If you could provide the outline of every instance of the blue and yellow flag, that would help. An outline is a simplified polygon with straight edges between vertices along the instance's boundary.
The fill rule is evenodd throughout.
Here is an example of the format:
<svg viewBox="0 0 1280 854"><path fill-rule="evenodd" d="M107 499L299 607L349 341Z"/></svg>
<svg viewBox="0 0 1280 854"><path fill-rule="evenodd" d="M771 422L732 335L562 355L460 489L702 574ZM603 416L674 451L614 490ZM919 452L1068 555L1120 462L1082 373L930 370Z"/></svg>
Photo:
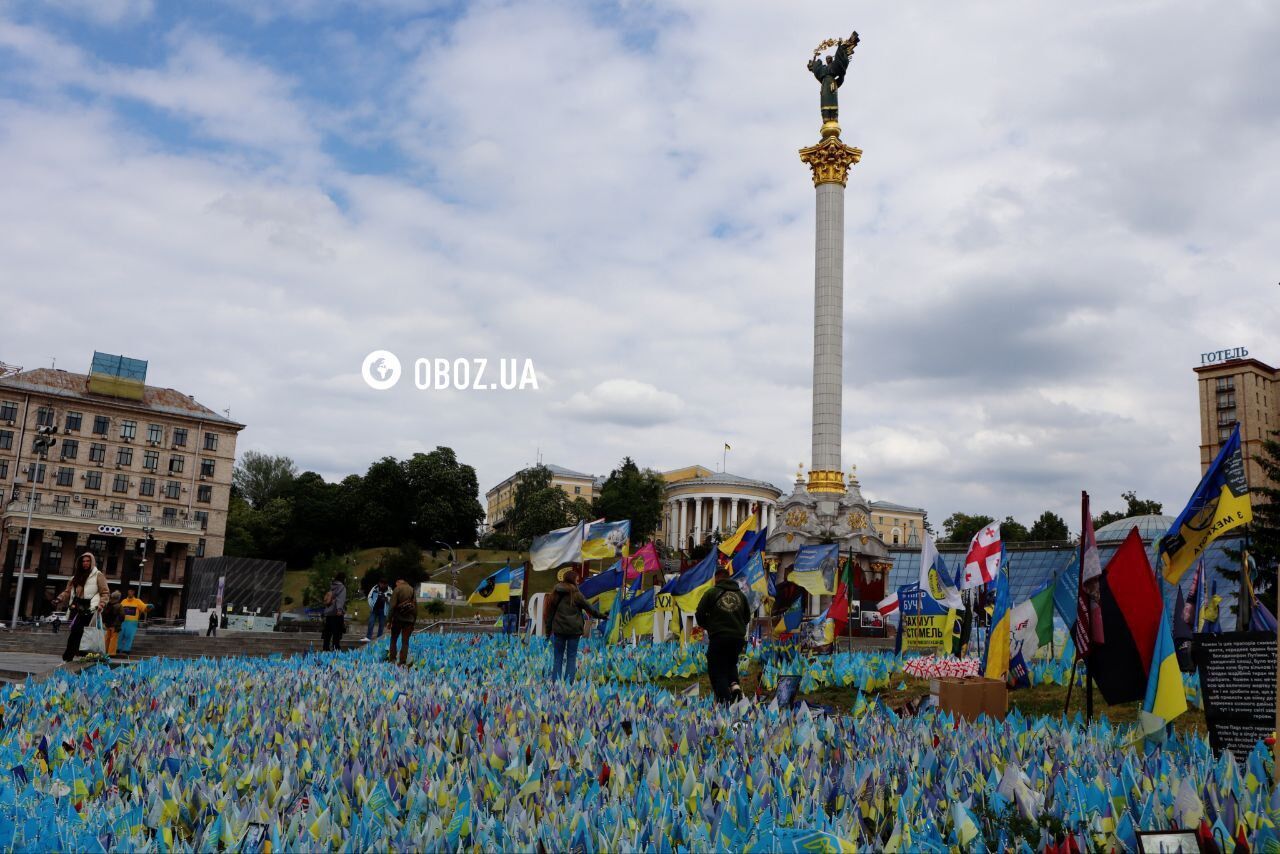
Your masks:
<svg viewBox="0 0 1280 854"><path fill-rule="evenodd" d="M668 607L666 601L674 602L685 613L694 613L703 594L714 585L718 551L712 548L704 559L678 576L663 587L659 595L661 600L660 607Z"/></svg>
<svg viewBox="0 0 1280 854"><path fill-rule="evenodd" d="M505 566L484 579L472 594L468 598L468 604L497 603L505 604L511 597L511 577L512 571L509 566Z"/></svg>
<svg viewBox="0 0 1280 854"><path fill-rule="evenodd" d="M1238 424L1200 482L1189 502L1160 543L1159 552L1163 576L1168 583L1177 584L1189 568L1203 555L1209 544L1226 532L1251 521L1252 514Z"/></svg>
<svg viewBox="0 0 1280 854"><path fill-rule="evenodd" d="M612 610L616 598L623 581L623 571L620 561L605 571L585 579L579 586L580 591L587 600L597 609L606 612Z"/></svg>
<svg viewBox="0 0 1280 854"><path fill-rule="evenodd" d="M585 560L614 558L622 553L630 538L631 522L627 520L612 522L597 521L587 527L582 546L582 558Z"/></svg>
<svg viewBox="0 0 1280 854"><path fill-rule="evenodd" d="M1000 572L996 580L996 595L989 638L984 665L984 674L987 678L1005 680L1009 671L1011 635L1011 600L1007 572Z"/></svg>
<svg viewBox="0 0 1280 854"><path fill-rule="evenodd" d="M1182 677L1177 661L1168 611L1161 607L1161 618L1152 655L1146 692L1140 716L1140 725L1143 735L1160 739L1165 725L1188 709Z"/></svg>
<svg viewBox="0 0 1280 854"><path fill-rule="evenodd" d="M744 538L750 532L757 530L757 516L753 513L746 518L739 526L733 535L724 540L719 547L720 551L727 556L732 556L738 549Z"/></svg>

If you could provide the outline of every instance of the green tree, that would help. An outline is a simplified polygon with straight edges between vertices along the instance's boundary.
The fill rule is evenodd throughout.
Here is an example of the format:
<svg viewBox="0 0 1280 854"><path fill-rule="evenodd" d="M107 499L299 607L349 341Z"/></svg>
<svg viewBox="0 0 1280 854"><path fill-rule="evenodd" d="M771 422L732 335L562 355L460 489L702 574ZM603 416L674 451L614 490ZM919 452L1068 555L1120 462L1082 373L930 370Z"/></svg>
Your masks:
<svg viewBox="0 0 1280 854"><path fill-rule="evenodd" d="M944 537L943 542L957 544L968 544L974 535L983 527L995 521L993 517L985 515L972 515L956 512L943 521Z"/></svg>
<svg viewBox="0 0 1280 854"><path fill-rule="evenodd" d="M640 469L628 455L610 474L602 486L594 505L594 515L610 521L631 520L631 542L643 543L653 536L660 524L666 483L661 474L651 469Z"/></svg>
<svg viewBox="0 0 1280 854"><path fill-rule="evenodd" d="M1051 511L1046 510L1033 524L1028 534L1029 540L1038 542L1065 541L1070 539L1069 529L1065 521L1059 516Z"/></svg>
<svg viewBox="0 0 1280 854"><path fill-rule="evenodd" d="M573 503L564 491L552 483L552 473L546 466L538 465L526 469L518 473L512 507L507 517L521 548L527 548L533 538L570 524L580 518L574 513Z"/></svg>
<svg viewBox="0 0 1280 854"><path fill-rule="evenodd" d="M353 580L351 576L351 569L354 564L354 557L326 554L318 557L308 573L308 585L303 594L304 606L311 607L320 605L334 578L341 580L348 589L348 600L353 594Z"/></svg>
<svg viewBox="0 0 1280 854"><path fill-rule="evenodd" d="M1147 515L1159 515L1163 512L1162 503L1151 500L1138 499L1135 491L1128 491L1120 495L1127 502L1124 511L1106 511L1094 517L1093 522L1095 529L1119 520L1136 516Z"/></svg>
<svg viewBox="0 0 1280 854"><path fill-rule="evenodd" d="M1258 573L1255 583L1260 590L1273 591L1277 582L1277 569L1280 562L1280 430L1272 432L1262 443L1262 453L1254 457L1266 476L1266 482L1257 486L1251 486L1251 492L1262 499L1255 502L1253 521L1250 526L1250 546L1258 564ZM1267 598L1268 609L1274 605L1274 595Z"/></svg>
<svg viewBox="0 0 1280 854"><path fill-rule="evenodd" d="M486 514L480 502L478 481L474 468L460 463L451 448L439 447L427 454L417 453L404 463L406 481L414 505L414 534L419 543L445 542L457 547L475 545L478 527Z"/></svg>
<svg viewBox="0 0 1280 854"><path fill-rule="evenodd" d="M251 450L243 453L232 474L233 484L253 508L260 508L273 499L285 496L296 474L296 467L290 458L280 455L270 455Z"/></svg>
<svg viewBox="0 0 1280 854"><path fill-rule="evenodd" d="M393 457L387 456L371 464L360 482L358 516L360 543L366 546L377 546L410 540L414 515L413 495L403 465Z"/></svg>
<svg viewBox="0 0 1280 854"><path fill-rule="evenodd" d="M1002 541L1012 543L1026 542L1029 538L1029 533L1027 527L1018 522L1011 516L1007 516L1000 524L1000 532Z"/></svg>
<svg viewBox="0 0 1280 854"><path fill-rule="evenodd" d="M397 549L384 552L375 568L365 575L364 584L366 590L380 579L385 579L394 586L395 581L402 578L414 588L426 578L426 571L423 565L423 552L416 542L406 541Z"/></svg>
<svg viewBox="0 0 1280 854"><path fill-rule="evenodd" d="M257 557L257 547L253 533L255 511L239 493L238 489L232 487L228 507L224 551L225 555L233 557Z"/></svg>
<svg viewBox="0 0 1280 854"><path fill-rule="evenodd" d="M321 475L308 470L297 477L290 488L291 514L289 521L288 561L291 566L309 566L318 554L350 551L358 545L358 536L351 516L342 510L342 488L340 484L326 482Z"/></svg>

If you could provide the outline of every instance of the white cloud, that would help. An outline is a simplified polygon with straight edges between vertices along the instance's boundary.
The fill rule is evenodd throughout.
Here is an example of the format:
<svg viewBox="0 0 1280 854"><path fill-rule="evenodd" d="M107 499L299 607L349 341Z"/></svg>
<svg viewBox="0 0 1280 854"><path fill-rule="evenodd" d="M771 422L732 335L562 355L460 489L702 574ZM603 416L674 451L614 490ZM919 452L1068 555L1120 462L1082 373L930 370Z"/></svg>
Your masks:
<svg viewBox="0 0 1280 854"><path fill-rule="evenodd" d="M660 390L651 384L627 379L610 379L598 384L587 392L576 392L557 408L567 416L585 421L611 423L630 426L644 427L674 420L684 409L684 403L677 395Z"/></svg>

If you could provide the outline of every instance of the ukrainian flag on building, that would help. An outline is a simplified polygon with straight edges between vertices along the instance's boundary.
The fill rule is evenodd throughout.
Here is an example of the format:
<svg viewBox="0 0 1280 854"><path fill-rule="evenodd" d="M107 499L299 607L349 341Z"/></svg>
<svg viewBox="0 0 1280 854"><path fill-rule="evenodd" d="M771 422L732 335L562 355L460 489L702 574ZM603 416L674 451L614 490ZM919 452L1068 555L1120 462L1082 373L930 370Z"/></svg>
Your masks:
<svg viewBox="0 0 1280 854"><path fill-rule="evenodd" d="M1177 584L1185 573L1201 557L1212 542L1226 532L1251 521L1252 514L1238 424L1200 482L1189 502L1160 543L1159 550L1163 576L1168 583Z"/></svg>

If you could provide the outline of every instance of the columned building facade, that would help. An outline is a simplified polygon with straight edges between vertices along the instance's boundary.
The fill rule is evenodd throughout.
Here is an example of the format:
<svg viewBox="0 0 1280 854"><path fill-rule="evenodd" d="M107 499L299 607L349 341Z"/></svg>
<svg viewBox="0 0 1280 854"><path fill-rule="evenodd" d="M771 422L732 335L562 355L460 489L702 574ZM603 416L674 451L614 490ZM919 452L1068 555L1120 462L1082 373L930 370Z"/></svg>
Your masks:
<svg viewBox="0 0 1280 854"><path fill-rule="evenodd" d="M667 482L663 520L659 535L663 542L672 549L687 550L707 541L717 532L722 540L733 533L742 522L752 515L757 516L757 527L767 527L775 523L777 504L782 492L770 483L723 472L714 472L702 466L691 466L663 473Z"/></svg>

